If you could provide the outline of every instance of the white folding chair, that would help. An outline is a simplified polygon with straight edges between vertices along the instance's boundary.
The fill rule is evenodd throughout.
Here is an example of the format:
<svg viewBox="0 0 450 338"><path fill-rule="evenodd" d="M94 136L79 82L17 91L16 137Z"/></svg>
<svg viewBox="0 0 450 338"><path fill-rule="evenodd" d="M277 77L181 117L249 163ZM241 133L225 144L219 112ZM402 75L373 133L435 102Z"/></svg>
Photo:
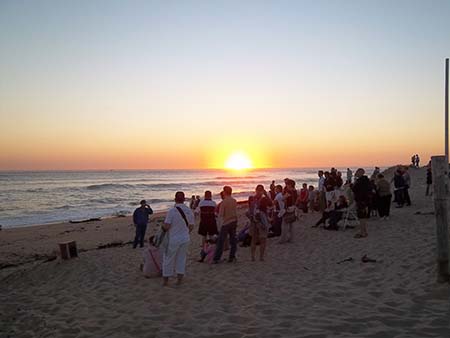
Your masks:
<svg viewBox="0 0 450 338"><path fill-rule="evenodd" d="M357 214L356 208L356 204L354 203L352 203L349 207L343 210L344 213L343 222L344 220L343 229L345 231L347 226L358 225L359 225L359 220Z"/></svg>

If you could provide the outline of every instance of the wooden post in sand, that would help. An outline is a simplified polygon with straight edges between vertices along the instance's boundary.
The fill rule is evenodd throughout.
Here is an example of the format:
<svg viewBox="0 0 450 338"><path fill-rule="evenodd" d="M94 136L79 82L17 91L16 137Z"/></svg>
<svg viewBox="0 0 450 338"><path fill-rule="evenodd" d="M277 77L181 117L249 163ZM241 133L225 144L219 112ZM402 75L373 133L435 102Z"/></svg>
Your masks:
<svg viewBox="0 0 450 338"><path fill-rule="evenodd" d="M437 236L437 251L438 273L438 282L449 282L449 248L448 225L447 195L448 187L448 164L446 156L434 156L431 158L432 164L432 174L434 187L434 200Z"/></svg>
<svg viewBox="0 0 450 338"><path fill-rule="evenodd" d="M72 258L78 257L78 253L76 243L75 241L67 241L69 242L65 242L59 243L59 245L61 256L62 259L65 260Z"/></svg>

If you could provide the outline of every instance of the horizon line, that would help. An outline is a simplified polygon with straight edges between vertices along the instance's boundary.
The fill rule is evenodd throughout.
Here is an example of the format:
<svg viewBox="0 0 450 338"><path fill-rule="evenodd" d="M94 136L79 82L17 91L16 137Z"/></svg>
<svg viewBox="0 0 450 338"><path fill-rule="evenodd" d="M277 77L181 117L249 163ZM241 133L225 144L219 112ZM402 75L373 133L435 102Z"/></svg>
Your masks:
<svg viewBox="0 0 450 338"><path fill-rule="evenodd" d="M0 173L9 172L78 172L83 171L87 172L91 171L178 171L183 170L187 171L204 170L220 170L234 172L242 172L256 170L261 170L298 169L315 169L326 168L329 166L288 166L286 167L258 167L239 170L224 168L208 167L210 168L127 168L119 168L101 169L97 168L79 169L0 169ZM381 165L383 164L369 165L355 165L333 166L337 168L342 167L352 168L360 167L365 168L373 166L384 167L388 168L400 165L406 165L404 164L399 163L395 164L389 164Z"/></svg>

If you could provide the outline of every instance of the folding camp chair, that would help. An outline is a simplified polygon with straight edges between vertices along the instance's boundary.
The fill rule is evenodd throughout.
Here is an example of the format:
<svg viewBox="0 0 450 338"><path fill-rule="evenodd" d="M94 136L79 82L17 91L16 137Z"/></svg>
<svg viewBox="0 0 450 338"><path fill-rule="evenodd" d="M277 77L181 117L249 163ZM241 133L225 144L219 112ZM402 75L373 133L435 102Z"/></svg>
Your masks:
<svg viewBox="0 0 450 338"><path fill-rule="evenodd" d="M349 207L343 210L344 213L343 222L344 220L343 229L345 231L347 226L359 225L359 220L357 214L356 208L356 204L354 203L352 203Z"/></svg>

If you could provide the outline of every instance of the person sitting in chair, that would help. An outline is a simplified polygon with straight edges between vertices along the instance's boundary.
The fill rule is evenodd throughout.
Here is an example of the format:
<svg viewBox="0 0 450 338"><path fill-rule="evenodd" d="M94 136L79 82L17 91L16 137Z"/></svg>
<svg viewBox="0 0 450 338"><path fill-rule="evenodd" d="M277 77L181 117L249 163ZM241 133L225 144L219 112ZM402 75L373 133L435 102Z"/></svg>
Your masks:
<svg viewBox="0 0 450 338"><path fill-rule="evenodd" d="M333 190L326 193L326 200L327 206L323 213L321 218L311 227L317 227L322 224L325 226L327 218L328 220L333 209L334 211L337 200L338 200L337 193L335 190Z"/></svg>
<svg viewBox="0 0 450 338"><path fill-rule="evenodd" d="M338 230L338 222L342 219L343 213L343 209L349 208L348 207L348 203L345 197L346 196L340 195L334 209L330 211L329 216L329 223L328 227L325 227L325 229L330 230Z"/></svg>

